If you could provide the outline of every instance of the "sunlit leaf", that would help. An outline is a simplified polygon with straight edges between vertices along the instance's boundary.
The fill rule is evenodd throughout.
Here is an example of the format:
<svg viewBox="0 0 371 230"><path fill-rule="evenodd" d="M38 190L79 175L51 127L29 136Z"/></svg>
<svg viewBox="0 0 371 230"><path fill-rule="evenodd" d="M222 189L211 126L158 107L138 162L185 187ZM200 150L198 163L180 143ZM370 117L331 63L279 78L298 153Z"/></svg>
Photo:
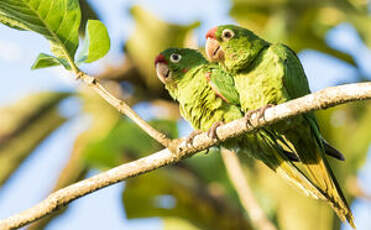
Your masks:
<svg viewBox="0 0 371 230"><path fill-rule="evenodd" d="M78 29L80 24L81 14L78 0L51 0L47 1L37 0L32 1L24 0L2 0L0 3L0 13L1 21L10 26L36 32L42 35L51 42L51 49L54 55L59 58L64 59L68 62L72 62L78 45Z"/></svg>
<svg viewBox="0 0 371 230"><path fill-rule="evenodd" d="M88 20L86 28L85 36L83 45L82 50L78 53L77 58L77 62L83 62L90 63L95 61L101 58L106 55L110 48L110 40L107 29L103 23L98 20Z"/></svg>
<svg viewBox="0 0 371 230"><path fill-rule="evenodd" d="M71 69L70 65L63 59L58 58L47 54L41 53L37 58L31 68L32 69L37 69L44 68L61 65L62 64L67 70Z"/></svg>

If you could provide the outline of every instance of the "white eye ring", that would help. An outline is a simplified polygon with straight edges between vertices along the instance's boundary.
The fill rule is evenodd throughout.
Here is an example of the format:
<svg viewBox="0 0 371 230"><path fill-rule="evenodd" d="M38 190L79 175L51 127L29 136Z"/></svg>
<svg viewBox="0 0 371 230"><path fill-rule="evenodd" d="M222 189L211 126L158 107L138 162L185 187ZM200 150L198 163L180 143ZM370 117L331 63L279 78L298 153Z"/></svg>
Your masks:
<svg viewBox="0 0 371 230"><path fill-rule="evenodd" d="M171 62L176 63L181 62L179 61L183 58L182 57L180 54L174 53L172 55L171 53L170 60Z"/></svg>
<svg viewBox="0 0 371 230"><path fill-rule="evenodd" d="M230 29L224 29L222 33L222 39L225 41L227 41L234 37L235 33Z"/></svg>

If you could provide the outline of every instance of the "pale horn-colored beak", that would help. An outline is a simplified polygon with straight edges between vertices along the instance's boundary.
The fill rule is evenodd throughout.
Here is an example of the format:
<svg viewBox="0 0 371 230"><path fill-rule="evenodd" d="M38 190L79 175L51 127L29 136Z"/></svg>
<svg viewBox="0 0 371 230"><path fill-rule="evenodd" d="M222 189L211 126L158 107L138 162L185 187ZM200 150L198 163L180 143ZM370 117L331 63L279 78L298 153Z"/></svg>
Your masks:
<svg viewBox="0 0 371 230"><path fill-rule="evenodd" d="M223 60L224 58L224 52L221 47L219 43L216 39L211 38L207 38L205 49L207 57L211 62L218 62Z"/></svg>
<svg viewBox="0 0 371 230"><path fill-rule="evenodd" d="M171 73L169 69L166 61L164 56L161 54L159 54L155 59L155 64L156 72L157 76L162 83L165 84L166 84L167 79L171 76Z"/></svg>
<svg viewBox="0 0 371 230"><path fill-rule="evenodd" d="M156 65L156 72L157 76L162 83L165 85L168 79L171 75L171 73L169 69L167 64L163 62L158 62Z"/></svg>

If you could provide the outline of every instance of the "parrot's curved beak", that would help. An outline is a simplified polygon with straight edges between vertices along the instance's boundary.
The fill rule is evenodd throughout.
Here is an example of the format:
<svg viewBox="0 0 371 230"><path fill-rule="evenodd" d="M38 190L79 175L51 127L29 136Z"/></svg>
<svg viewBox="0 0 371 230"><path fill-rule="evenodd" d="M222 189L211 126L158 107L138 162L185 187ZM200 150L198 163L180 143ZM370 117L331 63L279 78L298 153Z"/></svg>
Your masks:
<svg viewBox="0 0 371 230"><path fill-rule="evenodd" d="M214 27L208 31L206 35L206 40L207 38L205 49L207 57L210 60L208 61L217 62L222 61L224 57L224 52L222 49L220 44L216 39L215 33L217 29L217 27Z"/></svg>
<svg viewBox="0 0 371 230"><path fill-rule="evenodd" d="M205 49L207 57L210 60L208 61L217 62L222 61L224 57L224 52L221 47L221 46L217 40L208 38L206 44Z"/></svg>
<svg viewBox="0 0 371 230"><path fill-rule="evenodd" d="M160 54L160 55L157 56L155 60L155 64L156 72L157 76L162 83L165 84L166 84L167 79L171 76L171 73L169 69L166 61L164 56Z"/></svg>
<svg viewBox="0 0 371 230"><path fill-rule="evenodd" d="M156 70L157 76L162 83L165 84L166 84L167 79L171 76L171 73L167 65L168 64L162 63L157 63L156 66Z"/></svg>

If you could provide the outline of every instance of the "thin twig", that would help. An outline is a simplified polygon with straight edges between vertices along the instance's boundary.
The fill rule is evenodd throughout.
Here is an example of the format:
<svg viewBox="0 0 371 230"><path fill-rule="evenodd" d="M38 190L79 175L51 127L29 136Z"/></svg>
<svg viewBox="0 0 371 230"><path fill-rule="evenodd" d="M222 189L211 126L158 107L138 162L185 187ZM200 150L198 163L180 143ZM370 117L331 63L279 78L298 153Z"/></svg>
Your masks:
<svg viewBox="0 0 371 230"><path fill-rule="evenodd" d="M254 197L253 193L248 184L247 179L244 174L240 161L236 153L225 148L221 148L221 155L226 168L227 173L235 189L244 208L249 216L252 223L257 229L262 230L277 230L273 224L266 216L264 212Z"/></svg>
<svg viewBox="0 0 371 230"><path fill-rule="evenodd" d="M92 177L66 187L53 193L40 203L18 214L12 216L0 221L0 229L16 229L43 217L79 198L100 189L124 180L156 169L170 164L178 162L185 158L189 157L199 151L204 150L222 141L256 129L297 115L303 113L315 110L324 109L337 105L353 101L357 101L371 99L371 82L365 83L351 84L328 88L320 91L267 109L264 114L264 119L259 120L255 119L251 120L252 125L246 125L245 119L239 119L221 126L216 129L217 139L211 139L206 132L200 134L194 137L192 146L186 145L184 139L172 142L169 147L156 153L122 165ZM252 114L252 118L256 117L256 114Z"/></svg>
<svg viewBox="0 0 371 230"><path fill-rule="evenodd" d="M144 120L124 101L119 99L114 96L103 87L98 81L98 80L93 77L82 72L78 72L76 75L78 79L82 80L105 100L115 108L121 113L126 115L133 121L149 135L164 146L164 147L168 147L171 141L166 135L160 132L155 129Z"/></svg>

